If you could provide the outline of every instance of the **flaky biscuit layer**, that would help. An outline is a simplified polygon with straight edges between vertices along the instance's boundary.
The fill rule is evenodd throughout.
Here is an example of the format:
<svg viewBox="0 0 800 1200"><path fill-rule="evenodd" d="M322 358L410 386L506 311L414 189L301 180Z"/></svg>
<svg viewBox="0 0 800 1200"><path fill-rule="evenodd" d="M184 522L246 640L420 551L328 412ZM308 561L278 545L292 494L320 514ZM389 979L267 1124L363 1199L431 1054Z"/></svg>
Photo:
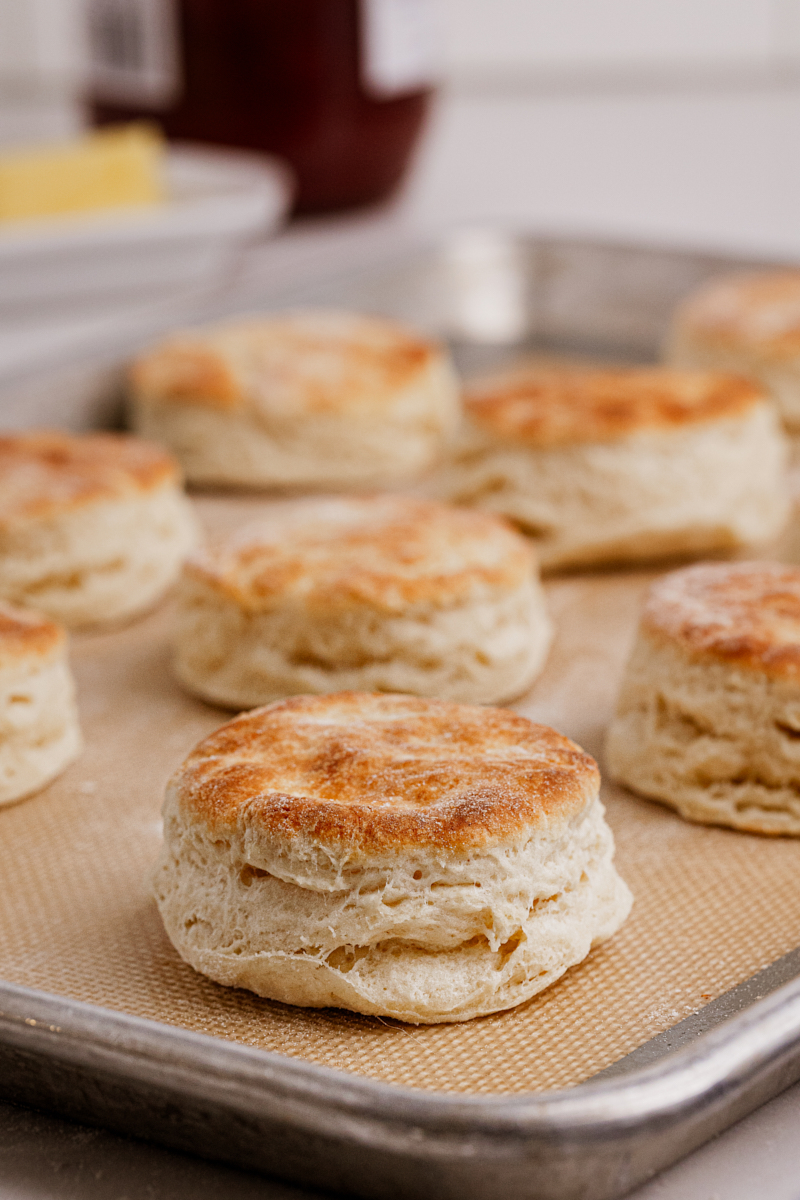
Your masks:
<svg viewBox="0 0 800 1200"><path fill-rule="evenodd" d="M175 667L181 682L205 699L233 708L249 708L289 694L355 691L396 691L472 703L495 703L515 698L525 692L542 667L552 634L532 548L518 533L493 516L400 496L374 496L357 498L309 499L273 505L261 521L241 529L233 538L199 552L187 563L179 589L175 641Z"/></svg>
<svg viewBox="0 0 800 1200"><path fill-rule="evenodd" d="M625 673L606 748L609 767L616 778L639 793L674 807L686 818L762 833L800 835L800 569L767 563L702 564L666 575L653 586L646 602L635 647Z"/></svg>
<svg viewBox="0 0 800 1200"><path fill-rule="evenodd" d="M40 790L66 767L78 754L82 745L72 679L67 659L66 638L63 629L40 616L21 612L0 604L0 806L16 802Z"/></svg>
<svg viewBox="0 0 800 1200"><path fill-rule="evenodd" d="M165 845L156 877L156 893L168 933L187 962L216 980L291 1003L313 1006L332 1005L424 1023L461 1020L517 1004L550 984L618 928L630 908L630 894L612 866L613 842L599 802L597 765L567 739L510 712L401 697L348 694L283 702L234 720L200 745L170 782L165 805Z"/></svg>
<svg viewBox="0 0 800 1200"><path fill-rule="evenodd" d="M433 464L457 426L460 410L459 387L445 348L393 322L341 312L302 312L248 319L175 337L141 357L131 371L131 401L136 429L173 449L190 481L258 487L360 487L413 477Z"/></svg>
<svg viewBox="0 0 800 1200"><path fill-rule="evenodd" d="M800 431L800 270L757 273L726 277L711 282L690 296L676 311L665 350L665 359L679 368L736 372L755 381L773 398L788 429L794 433Z"/></svg>
<svg viewBox="0 0 800 1200"><path fill-rule="evenodd" d="M468 424L436 486L440 496L496 512L516 521L533 539L544 570L733 549L777 536L790 512L786 443L771 403L761 399L743 413L666 429L644 429L613 440L537 446L499 441L473 422Z"/></svg>

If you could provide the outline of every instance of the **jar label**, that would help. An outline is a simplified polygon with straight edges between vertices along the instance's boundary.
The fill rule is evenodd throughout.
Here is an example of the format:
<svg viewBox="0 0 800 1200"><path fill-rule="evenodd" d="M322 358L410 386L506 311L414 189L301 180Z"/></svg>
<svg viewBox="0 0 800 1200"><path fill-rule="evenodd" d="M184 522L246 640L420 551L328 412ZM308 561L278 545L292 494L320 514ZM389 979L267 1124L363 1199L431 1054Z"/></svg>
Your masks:
<svg viewBox="0 0 800 1200"><path fill-rule="evenodd" d="M381 98L388 98L428 87L438 79L442 58L442 35L437 0L361 0L361 64L362 84L369 93Z"/></svg>
<svg viewBox="0 0 800 1200"><path fill-rule="evenodd" d="M181 84L177 0L88 0L90 79L95 98L102 102L156 109L176 100Z"/></svg>

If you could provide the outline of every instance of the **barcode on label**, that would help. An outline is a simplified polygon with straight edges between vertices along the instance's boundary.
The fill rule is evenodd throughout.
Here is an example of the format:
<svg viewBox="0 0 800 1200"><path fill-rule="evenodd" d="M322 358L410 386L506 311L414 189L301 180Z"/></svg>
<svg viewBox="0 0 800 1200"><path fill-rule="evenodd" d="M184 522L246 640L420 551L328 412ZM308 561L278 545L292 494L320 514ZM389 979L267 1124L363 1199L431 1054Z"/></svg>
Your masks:
<svg viewBox="0 0 800 1200"><path fill-rule="evenodd" d="M361 0L361 73L364 87L374 95L386 98L420 89L435 82L440 72L442 57L442 30L437 0Z"/></svg>
<svg viewBox="0 0 800 1200"><path fill-rule="evenodd" d="M88 0L91 78L94 95L100 101L157 108L174 100L180 89L180 65L178 39L178 18L176 0Z"/></svg>

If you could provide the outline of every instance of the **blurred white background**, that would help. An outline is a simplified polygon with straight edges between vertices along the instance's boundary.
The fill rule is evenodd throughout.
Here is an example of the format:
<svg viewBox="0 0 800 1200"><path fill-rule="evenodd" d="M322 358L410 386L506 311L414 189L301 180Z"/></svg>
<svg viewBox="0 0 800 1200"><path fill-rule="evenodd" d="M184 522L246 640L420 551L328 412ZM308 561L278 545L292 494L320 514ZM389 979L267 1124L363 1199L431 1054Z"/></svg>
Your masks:
<svg viewBox="0 0 800 1200"><path fill-rule="evenodd" d="M590 234L800 258L800 0L441 0L446 50L445 82L435 115L400 204L410 221L425 227L487 218L542 231ZM84 0L0 0L0 145L65 134L79 126Z"/></svg>
<svg viewBox="0 0 800 1200"><path fill-rule="evenodd" d="M723 72L770 67L780 61L798 50L800 4L791 0L636 0L442 0L446 25L450 76L462 81L527 85L543 82L577 83L580 75L586 80L650 79L655 72L662 77L694 74L702 78Z"/></svg>
<svg viewBox="0 0 800 1200"><path fill-rule="evenodd" d="M581 233L800 258L800 0L514 0L443 0L448 58L447 84L405 199L413 219L424 224L492 218L538 230Z"/></svg>

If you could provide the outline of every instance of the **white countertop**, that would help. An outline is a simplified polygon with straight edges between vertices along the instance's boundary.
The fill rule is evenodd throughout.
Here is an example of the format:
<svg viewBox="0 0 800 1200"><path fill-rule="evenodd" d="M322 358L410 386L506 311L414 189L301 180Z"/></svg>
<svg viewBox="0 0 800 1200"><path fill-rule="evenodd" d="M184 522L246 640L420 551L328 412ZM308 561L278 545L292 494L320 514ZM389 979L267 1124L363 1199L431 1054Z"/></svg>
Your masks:
<svg viewBox="0 0 800 1200"><path fill-rule="evenodd" d="M257 1175L213 1164L25 1110L0 1105L0 1195L3 1200L257 1200L322 1200L321 1193L276 1182ZM798 1200L800 1195L800 1083L631 1194L631 1200ZM515 1200L510 1195L497 1200Z"/></svg>

